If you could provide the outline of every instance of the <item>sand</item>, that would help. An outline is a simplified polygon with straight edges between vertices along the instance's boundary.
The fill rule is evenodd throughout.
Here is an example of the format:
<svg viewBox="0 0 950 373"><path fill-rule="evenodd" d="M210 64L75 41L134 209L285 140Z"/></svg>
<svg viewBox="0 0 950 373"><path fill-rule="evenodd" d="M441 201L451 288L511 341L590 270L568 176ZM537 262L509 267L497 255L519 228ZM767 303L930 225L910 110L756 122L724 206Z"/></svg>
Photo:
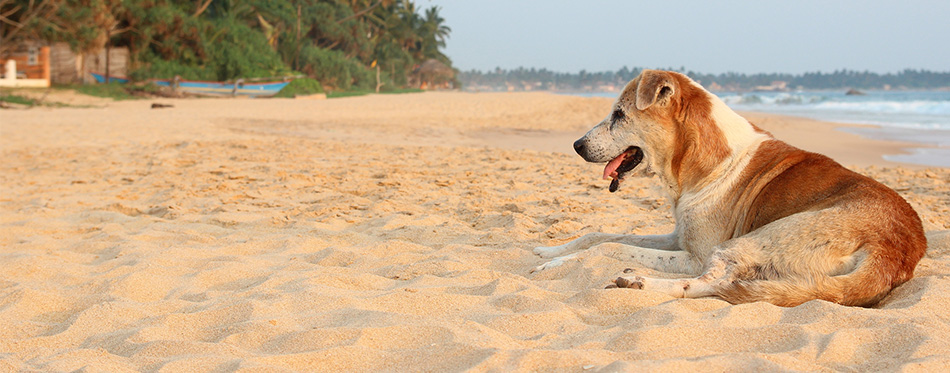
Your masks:
<svg viewBox="0 0 950 373"><path fill-rule="evenodd" d="M647 270L606 245L582 255L582 260L536 274L528 271L545 261L531 253L532 247L562 243L588 232L659 234L673 229L669 203L653 178L630 179L617 194L609 194L599 165L586 164L571 152L571 142L609 111L610 99L581 98L538 93L510 94L429 93L359 97L321 101L226 99L113 101L96 108L38 108L0 112L0 371L485 371L531 370L600 371L655 370L876 370L946 371L950 359L950 169L895 164L881 159L907 145L865 139L833 129L836 125L788 117L749 113L754 122L805 149L822 151L887 184L907 198L922 218L931 244L914 277L874 308L845 307L818 300L786 309L764 303L733 305L718 299L675 299L655 292L602 288L627 267L662 278L679 276ZM152 101L175 105L168 109L149 109Z"/></svg>

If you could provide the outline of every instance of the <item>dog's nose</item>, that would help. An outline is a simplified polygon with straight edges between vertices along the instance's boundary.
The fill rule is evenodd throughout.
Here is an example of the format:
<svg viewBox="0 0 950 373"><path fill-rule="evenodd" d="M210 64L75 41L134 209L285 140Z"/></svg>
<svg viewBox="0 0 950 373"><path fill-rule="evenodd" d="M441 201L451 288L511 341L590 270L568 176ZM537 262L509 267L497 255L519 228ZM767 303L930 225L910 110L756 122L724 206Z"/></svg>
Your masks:
<svg viewBox="0 0 950 373"><path fill-rule="evenodd" d="M585 155L586 146L586 142L583 141L583 139L579 139L573 143L574 150L580 155L583 156Z"/></svg>

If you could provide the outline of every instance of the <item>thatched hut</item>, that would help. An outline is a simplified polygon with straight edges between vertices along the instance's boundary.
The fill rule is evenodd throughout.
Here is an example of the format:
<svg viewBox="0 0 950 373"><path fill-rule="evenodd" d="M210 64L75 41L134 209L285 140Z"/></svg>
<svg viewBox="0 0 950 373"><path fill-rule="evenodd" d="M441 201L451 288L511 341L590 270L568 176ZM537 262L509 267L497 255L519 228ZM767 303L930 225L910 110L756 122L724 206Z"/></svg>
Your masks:
<svg viewBox="0 0 950 373"><path fill-rule="evenodd" d="M423 89L449 89L454 88L455 83L455 71L451 68L442 62L434 59L428 59L412 71L410 75L410 85L416 87Z"/></svg>

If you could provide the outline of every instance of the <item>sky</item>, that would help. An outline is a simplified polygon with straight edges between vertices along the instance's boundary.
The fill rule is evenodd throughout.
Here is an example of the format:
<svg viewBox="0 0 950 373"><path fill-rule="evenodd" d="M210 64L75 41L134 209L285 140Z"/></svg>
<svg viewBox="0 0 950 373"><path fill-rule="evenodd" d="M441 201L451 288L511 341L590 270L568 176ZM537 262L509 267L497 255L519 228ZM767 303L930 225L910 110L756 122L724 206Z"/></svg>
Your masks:
<svg viewBox="0 0 950 373"><path fill-rule="evenodd" d="M742 73L776 72L797 74L812 71L830 72L841 68L882 73L899 71L908 68L950 72L950 0L869 0L861 1L817 0L705 1L662 0L643 1L597 0L578 1L556 0L415 0L418 8L439 6L441 15L452 30L444 51L459 70L531 67L563 72L616 70L622 67L679 68L705 73L737 72Z"/></svg>

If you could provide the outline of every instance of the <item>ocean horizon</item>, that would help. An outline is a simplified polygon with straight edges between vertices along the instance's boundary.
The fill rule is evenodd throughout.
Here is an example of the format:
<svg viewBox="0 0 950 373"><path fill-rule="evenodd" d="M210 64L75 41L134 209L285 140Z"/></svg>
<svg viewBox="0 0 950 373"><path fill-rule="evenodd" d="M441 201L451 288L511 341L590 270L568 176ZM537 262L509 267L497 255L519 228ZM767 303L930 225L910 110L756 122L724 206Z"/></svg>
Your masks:
<svg viewBox="0 0 950 373"><path fill-rule="evenodd" d="M758 112L795 116L836 123L872 125L877 127L862 128L856 127L842 127L841 130L871 138L915 143L925 146L907 149L911 154L884 155L885 160L931 166L950 167L950 91L900 90L868 90L859 95L848 95L845 90L800 90L784 92L713 92L734 110ZM618 92L566 93L584 97L616 97Z"/></svg>

